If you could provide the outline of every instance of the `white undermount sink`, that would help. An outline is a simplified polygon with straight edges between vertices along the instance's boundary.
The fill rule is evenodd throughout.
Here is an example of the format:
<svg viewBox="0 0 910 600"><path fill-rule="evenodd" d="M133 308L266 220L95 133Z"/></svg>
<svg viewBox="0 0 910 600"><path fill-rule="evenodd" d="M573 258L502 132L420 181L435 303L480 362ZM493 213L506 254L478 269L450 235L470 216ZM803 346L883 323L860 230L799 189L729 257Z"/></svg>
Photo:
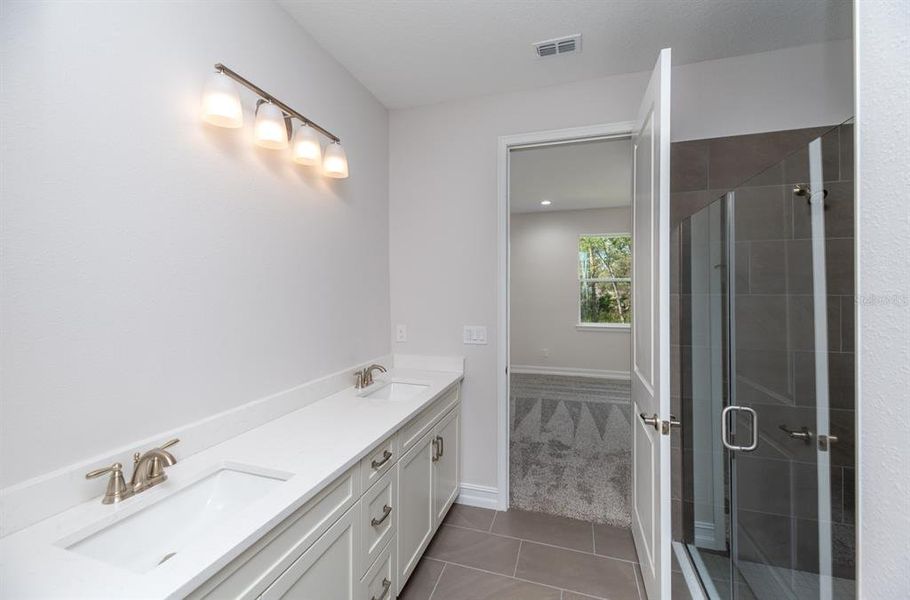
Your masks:
<svg viewBox="0 0 910 600"><path fill-rule="evenodd" d="M174 556L184 547L204 534L204 529L221 520L228 528L231 523L223 519L267 494L287 480L278 476L261 474L241 467L223 467L174 494L142 509L130 516L66 546L68 550L139 573L145 573Z"/></svg>
<svg viewBox="0 0 910 600"><path fill-rule="evenodd" d="M423 384L397 382L392 381L386 384L382 387L365 395L366 398L399 401L409 399L421 393L430 386Z"/></svg>

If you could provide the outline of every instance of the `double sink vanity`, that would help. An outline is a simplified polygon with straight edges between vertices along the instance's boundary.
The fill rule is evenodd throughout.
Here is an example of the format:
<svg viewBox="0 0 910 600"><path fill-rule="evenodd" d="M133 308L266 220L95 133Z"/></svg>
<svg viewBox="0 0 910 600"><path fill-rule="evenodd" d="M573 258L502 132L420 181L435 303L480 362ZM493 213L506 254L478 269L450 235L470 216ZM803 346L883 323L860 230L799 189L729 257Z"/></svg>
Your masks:
<svg viewBox="0 0 910 600"><path fill-rule="evenodd" d="M297 598L389 600L398 595L457 495L460 476L460 372L396 369L372 382L372 374L350 387L178 461L171 466L148 462L152 480L141 493L127 493L123 499L94 499L0 539L0 561L8 590L18 597L149 598ZM156 447L147 453L152 456L179 455L178 446L165 450ZM119 471L111 474L109 492L123 483Z"/></svg>

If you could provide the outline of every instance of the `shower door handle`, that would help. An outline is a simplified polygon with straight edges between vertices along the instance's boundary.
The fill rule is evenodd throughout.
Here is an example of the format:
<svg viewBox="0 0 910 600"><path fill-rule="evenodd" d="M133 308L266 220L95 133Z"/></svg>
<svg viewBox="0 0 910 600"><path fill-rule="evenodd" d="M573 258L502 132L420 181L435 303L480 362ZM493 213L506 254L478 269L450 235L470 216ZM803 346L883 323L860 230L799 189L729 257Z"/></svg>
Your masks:
<svg viewBox="0 0 910 600"><path fill-rule="evenodd" d="M722 437L722 443L728 450L748 452L755 450L758 444L758 419L756 411L750 407L740 406L726 406L721 413ZM752 438L750 444L746 446L732 444L729 440L729 435L730 431L729 424L729 415L736 411L741 411L750 415L751 421Z"/></svg>

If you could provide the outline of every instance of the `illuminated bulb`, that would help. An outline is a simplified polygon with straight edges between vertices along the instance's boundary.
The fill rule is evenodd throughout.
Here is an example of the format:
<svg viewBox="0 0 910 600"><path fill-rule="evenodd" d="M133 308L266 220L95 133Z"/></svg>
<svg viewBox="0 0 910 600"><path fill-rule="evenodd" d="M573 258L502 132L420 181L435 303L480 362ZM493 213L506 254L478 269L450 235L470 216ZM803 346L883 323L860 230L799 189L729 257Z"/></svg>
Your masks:
<svg viewBox="0 0 910 600"><path fill-rule="evenodd" d="M219 71L210 76L204 87L202 103L202 119L206 122L220 127L233 128L242 127L243 123L242 107L236 84L228 77Z"/></svg>
<svg viewBox="0 0 910 600"><path fill-rule="evenodd" d="M322 151L320 141L317 132L306 124L298 128L294 136L292 148L292 159L299 164L310 166L319 165L322 159Z"/></svg>
<svg viewBox="0 0 910 600"><path fill-rule="evenodd" d="M323 172L326 176L334 178L348 178L348 165L345 152L339 142L334 142L326 147L323 162Z"/></svg>
<svg viewBox="0 0 910 600"><path fill-rule="evenodd" d="M288 147L287 129L282 111L274 104L266 102L267 103L260 104L257 110L254 128L254 142L260 146L271 149L284 149Z"/></svg>
<svg viewBox="0 0 910 600"><path fill-rule="evenodd" d="M553 203L549 200L543 200L539 203L543 206L548 206L552 204Z"/></svg>

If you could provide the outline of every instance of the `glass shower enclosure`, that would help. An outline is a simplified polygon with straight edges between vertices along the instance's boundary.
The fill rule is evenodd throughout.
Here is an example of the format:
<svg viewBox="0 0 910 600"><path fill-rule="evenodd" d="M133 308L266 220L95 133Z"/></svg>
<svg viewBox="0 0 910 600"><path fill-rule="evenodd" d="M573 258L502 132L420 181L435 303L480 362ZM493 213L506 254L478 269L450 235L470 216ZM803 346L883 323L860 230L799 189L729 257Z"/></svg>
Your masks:
<svg viewBox="0 0 910 600"><path fill-rule="evenodd" d="M707 597L714 599L818 599L854 598L854 361L853 357L854 261L852 158L852 125L846 122L684 219L678 228L680 373L682 394L682 543Z"/></svg>

